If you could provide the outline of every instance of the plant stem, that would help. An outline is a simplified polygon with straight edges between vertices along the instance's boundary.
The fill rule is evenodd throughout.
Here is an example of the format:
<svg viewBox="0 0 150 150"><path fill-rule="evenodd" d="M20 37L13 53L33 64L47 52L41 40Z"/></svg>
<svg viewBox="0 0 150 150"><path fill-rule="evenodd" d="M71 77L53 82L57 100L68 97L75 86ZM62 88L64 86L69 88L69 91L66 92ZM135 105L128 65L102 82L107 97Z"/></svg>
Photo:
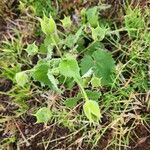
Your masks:
<svg viewBox="0 0 150 150"><path fill-rule="evenodd" d="M56 41L53 35L51 35L51 38L55 45L57 50L58 51L61 58L62 58L62 54L58 46L57 45ZM57 34L56 32L56 36L59 36Z"/></svg>
<svg viewBox="0 0 150 150"><path fill-rule="evenodd" d="M74 77L75 80L79 86L83 95L85 99L85 101L88 101L89 99L86 92L85 91L80 81L77 77Z"/></svg>

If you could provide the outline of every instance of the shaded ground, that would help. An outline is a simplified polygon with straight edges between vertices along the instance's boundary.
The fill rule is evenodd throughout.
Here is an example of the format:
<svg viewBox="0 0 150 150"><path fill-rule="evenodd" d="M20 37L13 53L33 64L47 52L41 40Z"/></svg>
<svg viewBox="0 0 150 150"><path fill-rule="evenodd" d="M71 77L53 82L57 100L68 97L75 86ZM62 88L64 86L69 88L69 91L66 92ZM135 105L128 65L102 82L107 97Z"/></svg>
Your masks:
<svg viewBox="0 0 150 150"><path fill-rule="evenodd" d="M149 150L150 148L150 129L145 127L141 125L138 125L135 130L134 133L136 134L131 138L133 139L130 145L131 145L131 149L134 150Z"/></svg>

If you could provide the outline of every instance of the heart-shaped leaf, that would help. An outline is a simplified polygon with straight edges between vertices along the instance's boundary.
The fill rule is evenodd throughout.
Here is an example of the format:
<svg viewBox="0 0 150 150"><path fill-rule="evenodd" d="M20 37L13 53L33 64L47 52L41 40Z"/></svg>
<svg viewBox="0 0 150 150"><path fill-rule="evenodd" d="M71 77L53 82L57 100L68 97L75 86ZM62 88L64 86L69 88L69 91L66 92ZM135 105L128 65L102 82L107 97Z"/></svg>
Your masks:
<svg viewBox="0 0 150 150"><path fill-rule="evenodd" d="M43 123L47 124L50 119L51 119L52 115L52 113L49 108L45 107L43 107L39 109L36 113L36 114L33 115L36 117L37 121L36 123Z"/></svg>
<svg viewBox="0 0 150 150"><path fill-rule="evenodd" d="M23 87L28 81L28 75L24 72L19 72L18 74L17 72L15 78L18 85Z"/></svg>
<svg viewBox="0 0 150 150"><path fill-rule="evenodd" d="M88 100L88 102L87 100L83 106L83 109L86 116L89 120L91 122L98 122L100 120L101 116L100 110L99 106L97 102L92 100Z"/></svg>
<svg viewBox="0 0 150 150"><path fill-rule="evenodd" d="M80 72L79 74L80 69L76 60L76 59L71 56L63 59L62 59L59 65L59 67L60 73L66 77L75 77L79 78L80 76Z"/></svg>

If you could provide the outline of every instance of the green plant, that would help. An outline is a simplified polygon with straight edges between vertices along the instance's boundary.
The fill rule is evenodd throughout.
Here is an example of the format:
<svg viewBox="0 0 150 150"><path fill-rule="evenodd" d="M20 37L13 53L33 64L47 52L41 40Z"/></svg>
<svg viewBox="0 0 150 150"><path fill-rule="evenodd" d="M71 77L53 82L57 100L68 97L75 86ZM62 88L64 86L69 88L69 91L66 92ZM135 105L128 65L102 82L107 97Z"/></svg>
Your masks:
<svg viewBox="0 0 150 150"><path fill-rule="evenodd" d="M49 108L45 107L43 107L39 109L36 113L36 114L33 115L37 118L37 122L35 123L44 123L46 126L48 122L51 118L52 117L52 113Z"/></svg>
<svg viewBox="0 0 150 150"><path fill-rule="evenodd" d="M56 1L32 1L21 0L19 6L20 14L18 15L20 24L14 19L13 25L21 25L16 29L10 30L10 32L1 43L0 48L0 101L0 110L2 114L0 121L2 124L2 145L10 145L14 142L20 150L20 145L28 144L28 140L31 145L35 138L38 144L46 149L55 149L60 148L63 142L65 149L70 149L75 146L78 149L95 149L99 148L99 142L103 147L103 139L108 140L102 149L130 149L132 139L135 140L133 134L137 125L145 126L148 130L150 121L149 111L150 107L149 96L149 82L150 78L149 74L150 70L149 64L150 52L149 44L150 40L149 31L149 8L142 9L138 6L133 9L133 5L123 6L126 14L118 18L107 16L107 8L113 9L109 6L103 5L101 0L97 6L93 6L96 2L87 2L87 7L83 7L82 1L75 1L70 5L64 1L60 0ZM24 35L22 31L23 23L22 17L31 23L36 24L36 31L40 31L37 37L37 33L31 33L29 38ZM12 135L7 126L8 121L12 122L15 121L16 133ZM51 6L57 4L57 10L51 10ZM57 17L53 14L59 9ZM5 139L5 132L9 133ZM93 7L87 8L91 3ZM36 130L32 131L31 126ZM28 128L31 132L27 133ZM25 126L25 130L21 128ZM38 18L39 24L37 22Z"/></svg>
<svg viewBox="0 0 150 150"><path fill-rule="evenodd" d="M125 26L127 29L128 33L131 38L137 38L140 33L144 27L145 26L144 17L143 17L140 9L139 8L135 8L134 10L129 7L126 11L125 20Z"/></svg>
<svg viewBox="0 0 150 150"><path fill-rule="evenodd" d="M115 63L111 55L105 50L101 50L101 49L93 51L92 57L89 55L85 55L81 61L80 65L81 67L81 74L83 75L83 79L80 74L80 68L76 59L73 55L69 54L65 54L65 51L60 50L63 46L63 41L66 41L67 37L65 38L59 35L58 32L55 21L53 19L51 15L49 18L44 15L43 19L40 19L41 27L42 30L45 34L46 43L44 43L45 49L47 49L47 55L48 57L44 59L39 61L37 65L32 69L27 72L32 76L35 81L39 81L43 86L47 86L60 93L63 92L59 89L59 85L62 81L58 77L62 74L65 78L71 78L77 83L80 88L81 92L83 95L83 99L85 100L85 104L83 105L83 109L86 115L90 122L100 121L101 115L97 100L96 102L88 98L86 91L84 89L84 84L83 84L86 79L85 75L91 68L91 74L89 77L93 74L96 77L91 79L92 87L104 85L109 85L112 81L111 77L115 67ZM78 43L79 38L82 36L83 32L84 24L77 32L75 35L72 35L73 39L72 38L73 42L71 46L68 47L75 47ZM92 34L94 42L103 40L106 34L105 32L103 33L101 38L95 38L99 35L93 30L99 30L103 31L105 30L99 26L94 29L92 26ZM22 81L22 86L26 83L27 79L27 75L22 72L17 74L16 75L17 82L19 86ZM34 43L28 46L26 50L30 56L38 53L38 48ZM53 52L52 52L55 47L57 49L56 53L60 58L57 59L53 58ZM68 19L63 19L63 27L66 28L68 27ZM94 80L99 81L98 85L94 84ZM66 25L67 22L67 27Z"/></svg>
<svg viewBox="0 0 150 150"><path fill-rule="evenodd" d="M21 11L22 12L26 12L28 9L28 11L30 10L33 14L41 17L43 14L44 12L47 16L50 12L54 14L58 11L56 10L52 7L52 3L51 0L37 0L39 1L33 0L22 0L18 2L21 4L19 4L19 8Z"/></svg>

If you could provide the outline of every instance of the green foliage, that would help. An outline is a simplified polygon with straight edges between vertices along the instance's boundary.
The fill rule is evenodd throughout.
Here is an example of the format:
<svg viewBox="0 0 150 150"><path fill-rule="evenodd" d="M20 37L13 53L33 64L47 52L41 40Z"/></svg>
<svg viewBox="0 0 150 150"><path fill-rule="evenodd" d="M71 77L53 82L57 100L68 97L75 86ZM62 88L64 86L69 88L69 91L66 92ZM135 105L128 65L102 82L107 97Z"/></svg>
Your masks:
<svg viewBox="0 0 150 150"><path fill-rule="evenodd" d="M57 85L59 84L57 83L59 83L57 79L55 79L55 78L51 72L51 70L48 70L47 77L48 75L48 78L52 84L55 90L59 92L60 92L60 91Z"/></svg>
<svg viewBox="0 0 150 150"><path fill-rule="evenodd" d="M91 82L92 87L95 88L100 87L101 86L101 82L100 78L98 78L94 76L93 76L90 82Z"/></svg>
<svg viewBox="0 0 150 150"><path fill-rule="evenodd" d="M42 31L47 35L50 35L56 32L57 26L56 28L56 24L51 15L49 19L45 14L43 18L44 19L40 19L41 27Z"/></svg>
<svg viewBox="0 0 150 150"><path fill-rule="evenodd" d="M64 28L70 28L72 24L72 22L69 15L67 18L66 15L62 21L61 19L62 24Z"/></svg>
<svg viewBox="0 0 150 150"><path fill-rule="evenodd" d="M90 122L95 123L93 122L98 122L100 120L101 116L101 115L98 103L96 101L90 100L88 102L87 100L83 106L83 109L86 116L89 120Z"/></svg>
<svg viewBox="0 0 150 150"><path fill-rule="evenodd" d="M126 12L127 12L126 16L125 17L125 26L127 29L129 36L135 38L137 37L141 30L142 29L143 29L145 25L144 21L144 17L143 17L140 9L139 8L135 8L133 11L131 8L128 8Z"/></svg>
<svg viewBox="0 0 150 150"><path fill-rule="evenodd" d="M49 108L45 107L43 107L39 109L36 113L36 114L33 115L36 117L37 121L36 123L42 123L47 124L48 122L48 120L49 122L52 116L52 113Z"/></svg>
<svg viewBox="0 0 150 150"><path fill-rule="evenodd" d="M22 11L26 10L24 9L29 9L33 11L34 14L38 16L42 16L43 14L43 13L47 15L49 15L49 13L54 14L56 14L56 10L52 7L52 0L37 0L39 1L35 0L20 0L19 3L20 1L19 9Z"/></svg>
<svg viewBox="0 0 150 150"><path fill-rule="evenodd" d="M72 48L74 48L72 47L76 45L74 44L76 44L83 33L83 27L80 27L75 34L76 35L70 34L66 37L66 38L64 42L67 47Z"/></svg>
<svg viewBox="0 0 150 150"><path fill-rule="evenodd" d="M85 90L86 93L89 99L91 99L95 101L99 101L100 95L101 97L101 92L94 90ZM84 98L82 95L82 93L78 93L77 98L79 99Z"/></svg>
<svg viewBox="0 0 150 150"><path fill-rule="evenodd" d="M32 56L38 53L38 48L35 44L35 42L32 44L28 44L26 51L27 51L28 55Z"/></svg>
<svg viewBox="0 0 150 150"><path fill-rule="evenodd" d="M95 91L90 90L86 90L86 91L88 98L98 102L101 95L101 92L99 91L93 90Z"/></svg>
<svg viewBox="0 0 150 150"><path fill-rule="evenodd" d="M49 66L47 62L41 62L37 64L33 69L31 73L33 78L35 81L39 81L41 84L42 85L46 85L50 87L52 86L51 82L48 77Z"/></svg>
<svg viewBox="0 0 150 150"><path fill-rule="evenodd" d="M72 97L74 98L69 98L64 101L65 106L71 108L75 107L77 104L77 102L81 99L78 97Z"/></svg>
<svg viewBox="0 0 150 150"><path fill-rule="evenodd" d="M26 82L27 84L29 80L28 79L28 75L24 72L20 72L16 74L15 78L18 85L23 87L24 85L25 87Z"/></svg>
<svg viewBox="0 0 150 150"><path fill-rule="evenodd" d="M101 81L102 85L108 85L112 82L112 78L111 77L114 71L115 67L115 63L110 53L107 52L103 50L98 50L94 52L93 52L92 56L86 55L84 57L81 61L80 67L81 65L81 72L83 76L88 70L92 68L93 71L96 77L101 78Z"/></svg>
<svg viewBox="0 0 150 150"><path fill-rule="evenodd" d="M91 28L92 30L92 36L93 40L98 41L96 40L101 41L104 39L107 32L107 29L104 27L100 27L99 25L95 28Z"/></svg>
<svg viewBox="0 0 150 150"><path fill-rule="evenodd" d="M91 8L86 11L87 20L90 24L91 26L95 28L96 26L97 28L98 22L98 7L94 6L96 7Z"/></svg>
<svg viewBox="0 0 150 150"><path fill-rule="evenodd" d="M81 71L82 75L86 74L93 66L93 60L91 56L89 55L85 55L83 59L81 61L81 65L80 63L81 69Z"/></svg>
<svg viewBox="0 0 150 150"><path fill-rule="evenodd" d="M47 125L50 120L51 122L50 126L55 133L55 128L64 127L69 129L69 136L71 140L76 133L83 134L81 140L91 144L93 150L103 135L103 134L111 128L114 135L107 146L108 150L110 145L112 149L128 149L129 138L132 129L136 128L137 124L149 125L149 116L148 112L150 108L149 98L150 62L150 49L149 45L150 41L149 26L150 10L146 7L141 9L138 5L136 8L131 5L124 8L125 12L118 10L117 18L114 12L112 17L107 15L108 5L102 5L101 1L94 7L95 1L84 2L79 0L72 2L61 0L56 1L46 0L20 0L19 10L19 14L13 14L17 11L15 7L9 9L13 16L19 15L19 23L16 19L13 26L9 27L6 35L3 26L3 19L0 18L1 22L2 33L0 39L0 98L2 102L0 105L0 109L2 116L0 120L4 128L0 129L2 133L2 145L11 148L12 143L16 143L16 139L9 138L18 135L18 128L15 128L15 132L8 134L9 123L20 126L18 119L26 119L26 115L35 110L39 109L34 116L36 117L38 123L43 123ZM57 142L57 136L56 139L44 139L48 143L43 145L47 148L52 141ZM28 29L30 25L37 29L35 33L28 33ZM68 145L72 142L65 137L66 144ZM26 135L27 140L33 137L31 135ZM58 10L58 17L52 14ZM54 5L55 11L51 10L51 4ZM11 1L9 5L19 5ZM40 19L39 23L37 22L38 16L44 19ZM4 14L2 17L7 22L4 17L8 14ZM3 138L7 133L8 138ZM66 14L63 20L59 20ZM11 23L11 15L9 15L10 23ZM18 143L16 148L20 149ZM132 126L128 123L132 121ZM43 132L48 132L47 128ZM38 28L41 23L41 29ZM94 123L94 125L88 124L89 123ZM112 10L112 6L108 12ZM26 19L25 23L22 19ZM27 45L27 42L32 43ZM42 105L41 108L36 108ZM31 123L34 125L31 118ZM25 145L26 139L23 142ZM59 147L55 146L56 150ZM49 107L42 107L47 105ZM37 36L37 30L39 31ZM42 129L41 127L38 132Z"/></svg>
<svg viewBox="0 0 150 150"><path fill-rule="evenodd" d="M72 77L75 78L73 77L78 78L80 77L80 72L79 74L80 69L76 60L76 59L71 56L67 56L69 57L62 59L59 65L59 67L60 73L66 77Z"/></svg>

